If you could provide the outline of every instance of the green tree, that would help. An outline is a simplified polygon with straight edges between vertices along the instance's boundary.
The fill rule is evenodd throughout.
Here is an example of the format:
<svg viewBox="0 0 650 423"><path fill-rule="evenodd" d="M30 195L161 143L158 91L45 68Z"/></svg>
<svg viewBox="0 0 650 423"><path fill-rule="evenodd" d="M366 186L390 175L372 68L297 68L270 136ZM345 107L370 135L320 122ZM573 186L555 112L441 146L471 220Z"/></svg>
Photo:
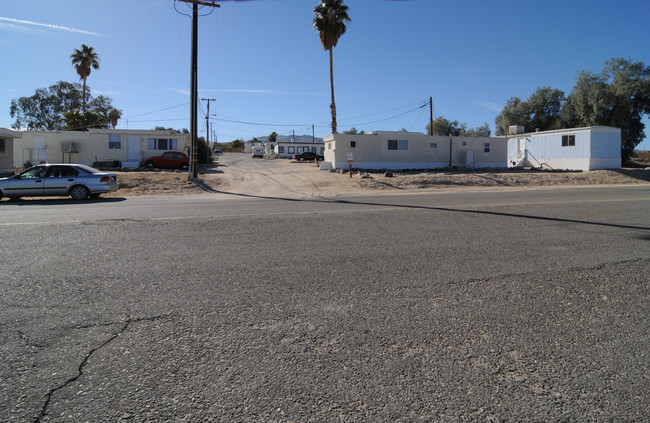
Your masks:
<svg viewBox="0 0 650 423"><path fill-rule="evenodd" d="M529 130L538 130L542 131L559 129L563 127L563 121L561 111L563 105L566 99L563 91L546 87L539 87L529 98L526 102L530 113Z"/></svg>
<svg viewBox="0 0 650 423"><path fill-rule="evenodd" d="M491 131L488 123L486 121L483 125L475 128L471 128L467 130L466 136L473 137L490 137L491 135Z"/></svg>
<svg viewBox="0 0 650 423"><path fill-rule="evenodd" d="M433 121L433 132L430 131L431 123L427 124L426 129L427 133L432 133L435 135L462 136L466 134L467 130L467 125L464 123L460 124L457 120L451 121L447 119L443 116L439 116L436 120Z"/></svg>
<svg viewBox="0 0 650 423"><path fill-rule="evenodd" d="M34 95L11 100L10 111L10 116L16 119L12 126L16 130L25 129L30 131L43 130L64 130L68 127L64 113L82 109L82 86L78 83L71 83L63 81L59 82L46 88L38 88ZM96 100L89 94L89 111L100 115L104 120L101 124L107 124L110 120L108 113L114 108L111 103L112 99L100 95Z"/></svg>
<svg viewBox="0 0 650 423"><path fill-rule="evenodd" d="M485 123L481 126L474 128L468 128L466 123L461 123L456 120L451 121L442 116L433 121L433 132L430 133L431 123L427 124L426 128L427 134L432 133L435 135L457 136L474 137L489 137L491 133L488 123Z"/></svg>
<svg viewBox="0 0 650 423"><path fill-rule="evenodd" d="M210 162L211 158L211 152L207 145L206 141L204 137L197 137L197 159L198 163L202 164L206 164Z"/></svg>
<svg viewBox="0 0 650 423"><path fill-rule="evenodd" d="M274 143L278 142L277 141L277 138L278 134L274 131L268 136L267 141L267 142Z"/></svg>
<svg viewBox="0 0 650 423"><path fill-rule="evenodd" d="M343 134L350 134L354 135L358 134L358 131L356 127L353 127L347 130L343 131Z"/></svg>
<svg viewBox="0 0 650 423"><path fill-rule="evenodd" d="M63 112L63 117L66 124L66 129L72 131L85 131L91 128L108 128L108 122L104 117L97 113L92 111L80 112L77 110L72 110L67 112Z"/></svg>
<svg viewBox="0 0 650 423"><path fill-rule="evenodd" d="M166 128L162 126L157 126L152 130L163 131L169 131L174 134L182 134L186 135L189 134L189 130L186 128L180 129L182 130L171 128L172 127Z"/></svg>
<svg viewBox="0 0 650 423"><path fill-rule="evenodd" d="M499 136L508 134L509 126L514 125L521 125L525 128L530 128L530 112L527 103L516 97L510 97L507 101L506 105L495 119L496 129L496 135Z"/></svg>
<svg viewBox="0 0 650 423"><path fill-rule="evenodd" d="M525 101L517 97L512 97L508 100L506 105L495 119L495 123L497 128L497 135L504 135L508 134L509 127L515 125L523 125L526 131L531 131L539 129L541 131L559 129L563 127L563 122L561 110L565 99L564 92L550 87L538 87L536 91Z"/></svg>
<svg viewBox="0 0 650 423"><path fill-rule="evenodd" d="M109 111L107 118L108 117L109 122L113 129L116 127L119 120L122 116L122 111L114 108Z"/></svg>
<svg viewBox="0 0 650 423"><path fill-rule="evenodd" d="M350 22L351 20L348 14L348 6L343 4L343 0L323 0L314 9L314 13L313 26L319 33L320 40L324 50L329 52L331 95L331 109L332 121L331 126L333 134L337 133L336 109L334 92L333 69L333 49L337 44L339 39L346 31L346 22Z"/></svg>
<svg viewBox="0 0 650 423"><path fill-rule="evenodd" d="M630 59L614 58L606 62L600 75L585 71L581 72L573 89L562 109L565 127L577 127L601 125L621 128L621 158L626 162L634 153L635 147L645 138L643 118L650 114L650 68L642 62L634 62Z"/></svg>
<svg viewBox="0 0 650 423"><path fill-rule="evenodd" d="M237 140L233 140L230 144L231 149L236 150L241 150L243 149L245 144L243 140L239 139L235 139Z"/></svg>
<svg viewBox="0 0 650 423"><path fill-rule="evenodd" d="M75 49L73 53L70 57L72 64L75 68L78 75L83 83L82 112L86 112L87 79L90 74L92 69L99 69L99 58L93 47L82 44L80 49Z"/></svg>

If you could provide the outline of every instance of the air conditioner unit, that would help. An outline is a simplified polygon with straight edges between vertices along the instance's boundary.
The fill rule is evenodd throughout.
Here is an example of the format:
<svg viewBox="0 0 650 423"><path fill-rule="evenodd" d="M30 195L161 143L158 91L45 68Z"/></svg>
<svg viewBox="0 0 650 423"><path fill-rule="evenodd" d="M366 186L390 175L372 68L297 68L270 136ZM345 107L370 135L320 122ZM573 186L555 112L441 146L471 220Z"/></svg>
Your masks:
<svg viewBox="0 0 650 423"><path fill-rule="evenodd" d="M508 134L511 135L523 134L525 131L525 130L524 126L520 125L510 125L509 128Z"/></svg>
<svg viewBox="0 0 650 423"><path fill-rule="evenodd" d="M67 153L78 153L78 149L76 143L72 141L63 141L62 143L61 141L61 146L62 152Z"/></svg>

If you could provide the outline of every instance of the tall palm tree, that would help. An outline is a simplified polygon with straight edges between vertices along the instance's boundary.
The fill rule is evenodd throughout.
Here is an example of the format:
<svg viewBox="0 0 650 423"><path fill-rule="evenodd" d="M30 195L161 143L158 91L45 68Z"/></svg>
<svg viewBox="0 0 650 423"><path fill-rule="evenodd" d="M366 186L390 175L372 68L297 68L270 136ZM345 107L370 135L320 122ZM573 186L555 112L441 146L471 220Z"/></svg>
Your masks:
<svg viewBox="0 0 650 423"><path fill-rule="evenodd" d="M348 6L343 4L343 0L322 0L320 4L315 7L313 25L314 29L319 32L320 39L324 50L329 51L330 69L331 95L332 102L330 106L332 115L332 133L337 133L336 108L334 94L333 69L333 49L337 44L339 39L346 31L346 22L350 22L351 20L348 14Z"/></svg>
<svg viewBox="0 0 650 423"><path fill-rule="evenodd" d="M72 63L76 70L80 78L83 82L83 88L82 111L85 112L86 108L86 102L87 78L90 74L92 69L99 69L99 58L93 47L82 44L80 49L75 49L72 55L70 56Z"/></svg>

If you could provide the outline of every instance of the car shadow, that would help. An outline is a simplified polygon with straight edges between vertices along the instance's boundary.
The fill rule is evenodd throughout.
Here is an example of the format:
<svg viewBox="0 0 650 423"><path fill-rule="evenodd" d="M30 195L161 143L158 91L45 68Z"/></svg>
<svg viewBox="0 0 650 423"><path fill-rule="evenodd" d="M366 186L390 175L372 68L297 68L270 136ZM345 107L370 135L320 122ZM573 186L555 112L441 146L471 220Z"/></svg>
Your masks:
<svg viewBox="0 0 650 423"><path fill-rule="evenodd" d="M0 201L0 204L6 204L22 206L27 206L46 205L50 206L55 205L78 205L104 203L118 203L128 200L124 197L106 197L92 198L85 200L74 200L69 198L59 197L53 197L51 198L29 198L9 199L5 201Z"/></svg>

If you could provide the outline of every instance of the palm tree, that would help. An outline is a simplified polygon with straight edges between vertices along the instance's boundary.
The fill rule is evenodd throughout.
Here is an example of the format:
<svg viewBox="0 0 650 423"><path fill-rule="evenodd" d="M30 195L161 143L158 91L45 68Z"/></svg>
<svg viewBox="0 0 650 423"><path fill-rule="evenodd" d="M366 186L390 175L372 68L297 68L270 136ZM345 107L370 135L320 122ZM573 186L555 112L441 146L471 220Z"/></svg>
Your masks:
<svg viewBox="0 0 650 423"><path fill-rule="evenodd" d="M109 122L114 130L119 120L122 116L122 111L114 108L113 107L108 114L108 118Z"/></svg>
<svg viewBox="0 0 650 423"><path fill-rule="evenodd" d="M99 69L99 58L93 47L82 44L81 46L81 50L75 49L72 55L70 56L72 63L76 70L80 78L83 82L83 88L82 111L86 111L86 92L87 88L86 84L87 78L90 74L92 69Z"/></svg>
<svg viewBox="0 0 650 423"><path fill-rule="evenodd" d="M323 0L314 10L313 28L319 32L320 39L324 50L329 51L330 69L331 95L332 101L330 106L332 115L332 133L337 133L336 108L334 94L333 69L333 48L337 45L339 38L346 32L346 22L350 22L351 20L348 14L348 6L343 4L343 0Z"/></svg>

